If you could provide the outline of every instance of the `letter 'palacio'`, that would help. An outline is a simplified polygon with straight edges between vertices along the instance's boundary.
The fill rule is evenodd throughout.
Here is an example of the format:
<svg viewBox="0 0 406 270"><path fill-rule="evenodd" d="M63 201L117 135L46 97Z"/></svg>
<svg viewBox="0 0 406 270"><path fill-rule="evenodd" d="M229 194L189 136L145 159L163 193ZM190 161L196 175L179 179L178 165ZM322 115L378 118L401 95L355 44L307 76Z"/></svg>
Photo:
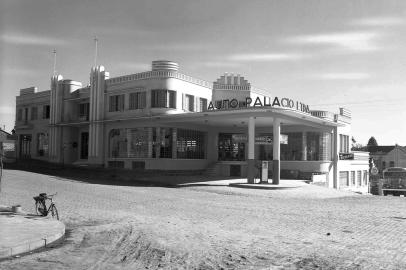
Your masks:
<svg viewBox="0 0 406 270"><path fill-rule="evenodd" d="M16 115L17 155L19 159L29 158L64 164L110 167L132 170L192 170L210 175L246 178L250 184L257 178L258 166L263 161L269 161L269 174L273 184L278 184L281 178L310 179L332 188L348 189L366 192L368 188L368 153L350 152L351 114L347 109L339 108L336 113L312 109L303 101L293 97L275 96L268 92L254 87L243 76L225 73L212 83L180 73L178 64L173 61L152 61L152 70L144 72L112 78L103 66L92 67L90 74L90 85L84 86L79 82L65 79L60 75L52 76L50 90L40 91L35 87L22 89L16 99Z"/></svg>

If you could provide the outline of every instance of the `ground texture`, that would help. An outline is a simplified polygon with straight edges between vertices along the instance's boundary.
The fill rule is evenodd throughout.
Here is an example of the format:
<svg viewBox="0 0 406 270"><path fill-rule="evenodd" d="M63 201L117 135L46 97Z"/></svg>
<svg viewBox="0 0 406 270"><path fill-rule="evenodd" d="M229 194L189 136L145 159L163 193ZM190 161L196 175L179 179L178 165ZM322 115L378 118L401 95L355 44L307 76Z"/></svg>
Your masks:
<svg viewBox="0 0 406 270"><path fill-rule="evenodd" d="M0 197L0 204L7 205L21 204L25 211L34 211L33 197L41 192L58 193L55 199L61 218L67 228L67 237L62 245L29 255L0 262L0 269L406 269L406 198L372 196L341 192L311 185L304 184L297 188L273 190L254 190L215 185L185 185L181 187L162 187L143 185L104 185L15 170L5 170Z"/></svg>

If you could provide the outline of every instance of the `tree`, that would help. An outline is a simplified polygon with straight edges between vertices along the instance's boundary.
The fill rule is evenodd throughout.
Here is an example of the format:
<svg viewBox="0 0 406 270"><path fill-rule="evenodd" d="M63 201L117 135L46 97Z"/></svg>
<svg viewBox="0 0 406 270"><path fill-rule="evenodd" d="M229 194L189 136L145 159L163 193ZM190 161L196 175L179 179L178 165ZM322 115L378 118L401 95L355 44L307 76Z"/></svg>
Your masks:
<svg viewBox="0 0 406 270"><path fill-rule="evenodd" d="M371 152L371 148L375 146L378 146L378 144L375 138L372 136L368 141L367 148L369 152Z"/></svg>
<svg viewBox="0 0 406 270"><path fill-rule="evenodd" d="M367 144L368 147L373 146L378 146L378 144L375 138L374 137L373 135L369 140Z"/></svg>

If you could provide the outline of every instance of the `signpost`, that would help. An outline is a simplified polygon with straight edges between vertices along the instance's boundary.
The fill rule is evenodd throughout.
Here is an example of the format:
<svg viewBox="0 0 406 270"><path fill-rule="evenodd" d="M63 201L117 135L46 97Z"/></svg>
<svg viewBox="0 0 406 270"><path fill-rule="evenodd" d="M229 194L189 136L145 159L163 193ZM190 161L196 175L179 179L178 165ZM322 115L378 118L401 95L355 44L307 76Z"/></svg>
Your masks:
<svg viewBox="0 0 406 270"><path fill-rule="evenodd" d="M376 167L372 167L371 170L371 174L375 176L376 175L380 172L379 171Z"/></svg>

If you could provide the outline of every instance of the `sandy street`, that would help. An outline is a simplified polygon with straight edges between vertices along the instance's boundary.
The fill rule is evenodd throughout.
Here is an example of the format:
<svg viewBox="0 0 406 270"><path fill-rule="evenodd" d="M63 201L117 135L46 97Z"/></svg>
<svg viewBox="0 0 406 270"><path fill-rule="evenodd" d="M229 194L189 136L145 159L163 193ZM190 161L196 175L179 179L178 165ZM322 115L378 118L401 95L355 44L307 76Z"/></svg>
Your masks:
<svg viewBox="0 0 406 270"><path fill-rule="evenodd" d="M380 197L341 192L305 184L298 188L278 190L257 190L234 188L226 186L190 186L174 188L147 186L120 186L92 184L55 177L15 170L5 170L0 204L8 205L21 204L24 210L34 212L34 202L32 197L41 192L58 193L55 199L61 218L67 228L67 238L63 245L19 258L0 262L0 269L318 269L406 269L406 198L394 197Z"/></svg>

